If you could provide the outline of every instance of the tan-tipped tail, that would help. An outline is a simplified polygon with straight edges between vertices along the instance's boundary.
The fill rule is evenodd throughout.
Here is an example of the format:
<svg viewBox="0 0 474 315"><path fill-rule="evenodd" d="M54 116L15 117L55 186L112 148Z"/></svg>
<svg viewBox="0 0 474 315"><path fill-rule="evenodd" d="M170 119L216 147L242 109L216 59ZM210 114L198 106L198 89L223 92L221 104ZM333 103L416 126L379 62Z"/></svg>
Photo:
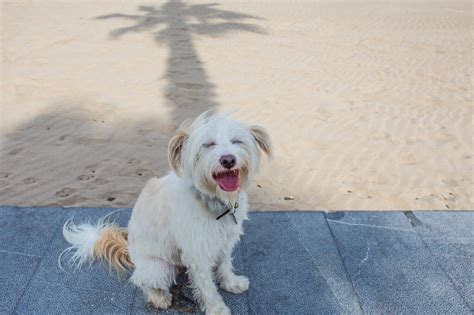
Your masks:
<svg viewBox="0 0 474 315"><path fill-rule="evenodd" d="M100 239L96 241L93 248L94 256L99 259L104 260L108 263L111 268L115 268L117 271L122 272L133 269L133 264L130 259L128 251L128 240L127 242L128 232L126 228L121 228L113 225L106 228L101 231Z"/></svg>
<svg viewBox="0 0 474 315"><path fill-rule="evenodd" d="M69 242L71 246L65 250L60 256L58 261L61 268L61 258L63 254L72 253L69 263L77 268L81 268L84 263L91 263L97 259L106 261L110 267L115 269L119 272L123 272L127 270L132 270L134 266L130 259L128 251L128 232L126 228L122 228L106 220L112 213L99 220L96 224L84 223L76 225L70 219L65 223L63 229L64 238Z"/></svg>

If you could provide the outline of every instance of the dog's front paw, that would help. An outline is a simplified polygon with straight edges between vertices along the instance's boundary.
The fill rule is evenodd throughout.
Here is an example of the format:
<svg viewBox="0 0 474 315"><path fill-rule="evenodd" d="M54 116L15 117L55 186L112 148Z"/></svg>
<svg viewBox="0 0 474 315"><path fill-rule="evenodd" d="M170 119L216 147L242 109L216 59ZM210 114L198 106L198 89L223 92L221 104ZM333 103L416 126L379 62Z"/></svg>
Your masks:
<svg viewBox="0 0 474 315"><path fill-rule="evenodd" d="M231 315L231 311L230 310L226 305L222 303L222 304L206 308L206 315Z"/></svg>
<svg viewBox="0 0 474 315"><path fill-rule="evenodd" d="M221 282L220 287L224 290L232 293L239 294L244 292L248 290L249 286L249 282L250 283L248 278L244 276L235 276L234 274L234 276Z"/></svg>

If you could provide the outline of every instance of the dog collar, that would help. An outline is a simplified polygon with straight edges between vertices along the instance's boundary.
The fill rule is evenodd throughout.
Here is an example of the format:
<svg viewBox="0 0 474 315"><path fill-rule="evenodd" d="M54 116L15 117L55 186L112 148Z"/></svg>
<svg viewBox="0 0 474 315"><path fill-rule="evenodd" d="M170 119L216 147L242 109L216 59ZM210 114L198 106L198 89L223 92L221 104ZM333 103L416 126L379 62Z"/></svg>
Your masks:
<svg viewBox="0 0 474 315"><path fill-rule="evenodd" d="M216 221L220 219L227 214L230 213L236 224L239 224L235 216L236 211L239 206L239 202L231 203L227 203L216 197L211 197L208 195L203 193L199 190L193 186L191 187L195 192L198 199L212 212L222 212L220 215L216 217Z"/></svg>
<svg viewBox="0 0 474 315"><path fill-rule="evenodd" d="M236 218L235 216L235 212L236 210L239 206L238 202L234 202L236 203L232 206L231 204L230 207L227 207L226 211L225 211L215 219L218 220L222 217L230 212L233 218L235 223L237 224L238 223ZM230 211L233 210L232 212Z"/></svg>

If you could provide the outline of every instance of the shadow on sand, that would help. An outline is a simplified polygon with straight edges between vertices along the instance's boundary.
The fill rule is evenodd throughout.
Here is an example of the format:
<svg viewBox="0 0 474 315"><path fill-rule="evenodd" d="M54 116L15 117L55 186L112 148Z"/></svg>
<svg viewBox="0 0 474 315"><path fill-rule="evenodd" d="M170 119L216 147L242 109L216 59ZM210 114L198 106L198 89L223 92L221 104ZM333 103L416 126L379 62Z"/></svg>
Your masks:
<svg viewBox="0 0 474 315"><path fill-rule="evenodd" d="M176 122L181 122L186 119L196 116L208 109L214 109L218 107L215 97L215 85L210 81L203 64L194 46L193 36L209 36L216 37L225 35L232 32L243 31L264 34L263 28L243 21L261 20L260 18L250 15L218 9L218 4L201 4L191 5L178 1L170 1L158 8L151 6L140 6L138 10L140 14L133 15L118 13L97 17L99 19L123 19L134 22L134 25L113 30L110 34L110 39L117 39L129 33L144 32L150 32L157 43L165 43L169 50L169 57L167 61L167 66L164 78L167 82L167 87L164 94L172 110L171 118Z"/></svg>
<svg viewBox="0 0 474 315"><path fill-rule="evenodd" d="M219 9L217 4L190 5L179 1L169 1L160 6L139 6L137 14L116 13L93 18L92 23L102 22L109 19L123 19L134 24L110 31L110 39L116 40L132 32L150 32L157 44L165 44L169 51L166 68L163 78L167 82L164 94L171 109L171 121L166 123L140 120L125 125L113 120L109 113L117 110L113 103L103 112L99 112L104 104L95 105L96 100L52 100L49 110L18 127L12 132L2 135L0 170L0 204L26 206L61 206L132 207L146 180L151 177L164 175L169 169L166 155L167 143L177 125L186 119L192 118L204 111L219 107L215 95L215 86L210 80L205 68L194 46L194 38L198 36L209 36L216 38L234 32L249 32L264 34L261 28L245 21L259 21L258 17ZM94 107L94 115L89 112Z"/></svg>

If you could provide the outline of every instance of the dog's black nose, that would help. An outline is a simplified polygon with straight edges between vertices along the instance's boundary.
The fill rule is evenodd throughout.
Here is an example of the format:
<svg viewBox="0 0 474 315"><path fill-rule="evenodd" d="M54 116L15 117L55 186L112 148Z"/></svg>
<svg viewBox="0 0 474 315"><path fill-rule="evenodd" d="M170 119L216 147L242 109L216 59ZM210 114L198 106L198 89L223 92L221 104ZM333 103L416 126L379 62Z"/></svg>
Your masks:
<svg viewBox="0 0 474 315"><path fill-rule="evenodd" d="M235 156L230 154L231 155L225 155L220 158L220 162L222 166L228 169L231 169L236 164L236 160Z"/></svg>

